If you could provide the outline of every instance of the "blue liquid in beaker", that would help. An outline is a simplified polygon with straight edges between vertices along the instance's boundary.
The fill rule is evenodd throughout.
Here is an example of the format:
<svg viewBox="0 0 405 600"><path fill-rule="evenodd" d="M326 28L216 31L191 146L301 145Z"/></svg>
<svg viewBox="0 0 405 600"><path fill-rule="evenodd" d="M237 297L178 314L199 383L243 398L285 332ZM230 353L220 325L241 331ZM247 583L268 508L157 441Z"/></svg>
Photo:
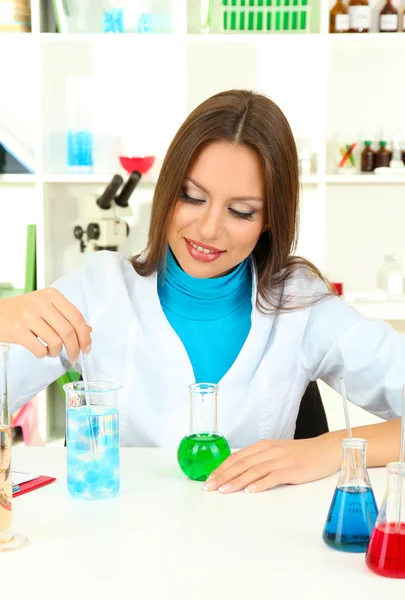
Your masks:
<svg viewBox="0 0 405 600"><path fill-rule="evenodd" d="M103 23L103 33L124 33L124 13L123 8L114 8L114 7L104 12Z"/></svg>
<svg viewBox="0 0 405 600"><path fill-rule="evenodd" d="M323 540L332 548L347 552L365 552L367 548L376 519L378 512L373 490L368 487L345 486L336 488L332 501L323 533Z"/></svg>
<svg viewBox="0 0 405 600"><path fill-rule="evenodd" d="M118 493L120 482L119 433L118 410L112 407L102 406L82 406L75 408L68 408L67 413L67 434L66 438L67 454L67 481L70 494L74 497L86 499L104 499L113 497Z"/></svg>
<svg viewBox="0 0 405 600"><path fill-rule="evenodd" d="M66 148L67 156L67 163L69 168L83 167L87 169L93 166L93 134L88 130L81 130L79 131L69 131L66 140L67 144Z"/></svg>

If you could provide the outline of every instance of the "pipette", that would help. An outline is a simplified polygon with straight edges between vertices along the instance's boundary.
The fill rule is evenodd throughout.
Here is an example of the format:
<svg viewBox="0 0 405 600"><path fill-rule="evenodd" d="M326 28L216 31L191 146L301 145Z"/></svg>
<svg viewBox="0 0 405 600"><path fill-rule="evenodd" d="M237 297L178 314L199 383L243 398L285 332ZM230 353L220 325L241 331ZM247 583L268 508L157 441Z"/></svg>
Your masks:
<svg viewBox="0 0 405 600"><path fill-rule="evenodd" d="M84 386L84 394L88 418L90 434L92 443L93 450L95 454L97 451L97 444L93 428L91 417L91 408L90 399L88 393L89 386L88 385L88 376L86 359L84 354L80 351L80 360L82 375Z"/></svg>
<svg viewBox="0 0 405 600"><path fill-rule="evenodd" d="M402 399L401 418L400 452L399 458L400 466L400 472L402 473L405 468L404 460L405 456L405 384L403 387ZM401 527L401 512L402 496L403 478L401 474L400 476L398 488L398 508L397 527L399 531Z"/></svg>

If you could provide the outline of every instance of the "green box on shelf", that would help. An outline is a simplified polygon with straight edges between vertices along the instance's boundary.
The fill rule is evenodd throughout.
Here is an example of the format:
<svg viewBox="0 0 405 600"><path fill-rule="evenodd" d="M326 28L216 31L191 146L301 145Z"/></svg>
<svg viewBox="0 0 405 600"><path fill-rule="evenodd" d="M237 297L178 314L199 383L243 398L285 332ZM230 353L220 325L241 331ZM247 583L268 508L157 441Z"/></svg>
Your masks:
<svg viewBox="0 0 405 600"><path fill-rule="evenodd" d="M305 32L308 30L309 18L309 11L308 0L222 0L222 23L224 32L230 31L265 32L269 33L282 31L287 32Z"/></svg>

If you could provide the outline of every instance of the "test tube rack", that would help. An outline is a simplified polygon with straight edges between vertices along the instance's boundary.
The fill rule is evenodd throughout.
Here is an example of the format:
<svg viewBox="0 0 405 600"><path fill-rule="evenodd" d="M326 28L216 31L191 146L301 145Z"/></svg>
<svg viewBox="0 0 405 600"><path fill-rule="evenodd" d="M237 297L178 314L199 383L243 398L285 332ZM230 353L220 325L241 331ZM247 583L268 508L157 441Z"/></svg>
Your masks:
<svg viewBox="0 0 405 600"><path fill-rule="evenodd" d="M295 32L307 32L309 24L309 8L308 4L309 0L222 0L222 31L225 32L258 32L269 33L285 31Z"/></svg>

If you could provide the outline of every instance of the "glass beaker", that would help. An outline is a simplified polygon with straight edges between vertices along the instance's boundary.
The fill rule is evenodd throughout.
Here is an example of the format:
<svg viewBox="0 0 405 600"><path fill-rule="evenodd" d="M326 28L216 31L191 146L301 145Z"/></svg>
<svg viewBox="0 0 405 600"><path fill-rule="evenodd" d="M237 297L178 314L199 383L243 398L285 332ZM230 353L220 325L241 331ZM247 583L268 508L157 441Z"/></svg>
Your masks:
<svg viewBox="0 0 405 600"><path fill-rule="evenodd" d="M394 462L387 465L387 488L366 555L366 563L371 570L380 575L393 578L405 578L405 463Z"/></svg>
<svg viewBox="0 0 405 600"><path fill-rule="evenodd" d="M205 482L208 477L231 453L227 440L217 432L217 405L218 385L210 383L198 383L189 386L190 398L190 434L184 437L180 443L177 456L179 465L183 472L191 479Z"/></svg>
<svg viewBox="0 0 405 600"><path fill-rule="evenodd" d="M9 348L8 344L0 343L0 552L13 550L21 547L26 544L28 540L24 535L16 533L10 530L12 519L12 480L11 457L11 432L8 405L7 370Z"/></svg>
<svg viewBox="0 0 405 600"><path fill-rule="evenodd" d="M103 21L103 33L124 33L124 11L121 0L108 0L108 7L104 10Z"/></svg>
<svg viewBox="0 0 405 600"><path fill-rule="evenodd" d="M117 395L122 386L114 382L87 382L79 381L66 384L63 387L66 394L67 413L66 420L67 472L67 483L70 494L75 498L88 499L106 499L114 497L119 492L120 480L119 423L119 413L117 409Z"/></svg>
<svg viewBox="0 0 405 600"><path fill-rule="evenodd" d="M70 172L80 172L87 173L93 170L94 164L94 136L92 131L93 125L93 112L94 90L93 81L87 76L67 77L65 86L66 104L66 127L67 131L66 138L66 163Z"/></svg>
<svg viewBox="0 0 405 600"><path fill-rule="evenodd" d="M378 510L366 466L366 455L367 441L360 438L342 439L343 455L343 462L339 479L336 487L327 518L323 533L323 539L325 543L335 549L347 552L365 552L367 548L376 519Z"/></svg>

